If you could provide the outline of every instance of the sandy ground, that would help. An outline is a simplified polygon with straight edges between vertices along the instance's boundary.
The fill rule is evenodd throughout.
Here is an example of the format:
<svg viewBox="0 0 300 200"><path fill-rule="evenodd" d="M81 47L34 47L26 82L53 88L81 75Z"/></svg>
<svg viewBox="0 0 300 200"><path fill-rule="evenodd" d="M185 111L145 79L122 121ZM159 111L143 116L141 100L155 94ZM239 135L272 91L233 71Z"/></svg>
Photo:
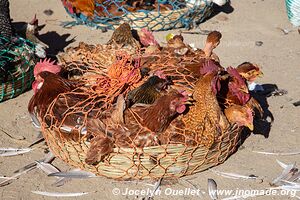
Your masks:
<svg viewBox="0 0 300 200"><path fill-rule="evenodd" d="M257 81L262 84L275 84L279 87L288 91L287 95L268 98L269 108L275 118L269 132L267 127L247 138L240 149L223 164L213 168L225 172L232 172L247 175L253 174L258 176L262 181L252 180L234 180L219 176L210 171L205 171L179 180L174 183L164 184L161 189L162 193L153 199L208 199L207 190L207 178L213 178L217 183L219 189L262 189L270 187L269 182L274 178L279 175L282 169L276 162L276 158L286 163L300 163L300 155L288 156L272 156L263 155L252 152L253 150L273 152L292 152L299 151L300 113L300 107L294 107L292 103L300 99L300 58L300 36L296 30L285 35L278 28L294 29L286 17L284 1L275 0L232 0L233 12L229 13L222 12L199 26L204 30L218 30L222 32L223 36L221 44L216 50L224 66L236 65L246 61L257 63L261 66L265 76ZM150 188L146 183L154 183L150 181L119 182L101 177L87 180L74 180L59 188L51 186L55 179L47 177L41 170L33 170L7 186L0 188L0 199L6 200L11 199L51 199L30 192L34 190L56 192L89 192L89 194L76 199L142 199L142 195L113 195L112 188L118 188L123 192L127 189L139 190ZM41 32L41 39L50 44L53 54L67 45L75 45L82 40L88 43L102 43L108 40L112 32L102 33L84 26L78 26L71 29L64 29L59 24L63 21L72 21L66 13L60 1L56 0L11 0L11 16L15 22L30 21L36 12L41 24L47 24ZM19 97L0 104L0 147L25 147L35 140L38 132L32 127L27 110L27 104L33 93L29 91ZM13 171L43 156L45 146L39 145L30 153L15 157L0 157L0 175L11 176ZM207 193L200 197L191 195L184 196L176 195L170 196L163 194L170 190L166 188L176 189L197 188ZM205 36L201 35L185 35L185 40L190 43L195 43L197 47L202 47ZM272 196L256 197L252 199L297 199L277 194ZM71 168L57 159L52 163L63 171ZM167 32L159 32L154 35L162 42ZM42 12L46 9L52 9L55 13L51 16L47 16ZM6 132L19 139L12 139L2 132ZM255 41L262 41L263 45L259 47L255 45ZM72 44L64 42L72 39L76 40ZM171 33L176 33L179 31L174 29Z"/></svg>

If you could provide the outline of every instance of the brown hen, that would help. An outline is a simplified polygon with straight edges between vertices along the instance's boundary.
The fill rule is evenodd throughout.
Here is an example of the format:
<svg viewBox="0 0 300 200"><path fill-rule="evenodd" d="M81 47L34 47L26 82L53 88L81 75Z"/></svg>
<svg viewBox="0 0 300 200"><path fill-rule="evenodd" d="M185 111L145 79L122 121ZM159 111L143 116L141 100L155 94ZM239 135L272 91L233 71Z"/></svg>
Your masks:
<svg viewBox="0 0 300 200"><path fill-rule="evenodd" d="M44 116L50 104L59 94L63 93L68 92L76 88L79 84L75 82L65 79L56 74L46 71L42 71L37 75L36 80L37 90L30 100L28 106L28 110L31 116L34 123L38 126L39 122L37 121L38 116L42 119Z"/></svg>
<svg viewBox="0 0 300 200"><path fill-rule="evenodd" d="M240 127L246 126L247 127L252 131L254 127L253 124L253 116L252 109L249 108L245 106L235 105L234 105L227 108L224 111L225 116L231 124L235 124L235 123Z"/></svg>
<svg viewBox="0 0 300 200"><path fill-rule="evenodd" d="M156 100L154 104L150 105L143 105L145 104L136 105L124 111L124 101L122 98L118 98L117 106L111 115L109 111L103 119L90 119L87 126L88 134L92 136L91 142L91 146L88 152L86 160L87 164L93 164L101 160L104 156L112 151L113 144L107 144L104 149L103 144L109 141L119 147L137 147L142 148L142 147L158 145L161 143L158 139L159 134L163 133L168 127L172 120L185 111L188 99L185 95L175 91L172 91L168 94L163 96Z"/></svg>
<svg viewBox="0 0 300 200"><path fill-rule="evenodd" d="M107 43L107 44L112 45L116 45L123 48L128 48L131 50L139 49L141 46L139 42L134 38L132 34L130 25L127 23L123 23L114 31L111 38Z"/></svg>
<svg viewBox="0 0 300 200"><path fill-rule="evenodd" d="M210 60L209 59L201 70L201 72L204 76L197 82L194 88L193 98L195 101L194 106L191 106L188 113L182 117L182 121L186 129L183 134L185 138L185 142L189 144L195 145L195 143L200 143L206 146L210 147L213 143L215 139L221 132L228 128L226 124L226 120L219 106L216 96L219 86L217 79L218 67L213 61ZM175 126L180 127L183 125L177 124Z"/></svg>
<svg viewBox="0 0 300 200"><path fill-rule="evenodd" d="M240 75L246 80L250 82L256 81L254 80L258 77L259 77L263 76L263 72L260 69L256 64L253 64L249 62L245 62L241 64L236 68Z"/></svg>

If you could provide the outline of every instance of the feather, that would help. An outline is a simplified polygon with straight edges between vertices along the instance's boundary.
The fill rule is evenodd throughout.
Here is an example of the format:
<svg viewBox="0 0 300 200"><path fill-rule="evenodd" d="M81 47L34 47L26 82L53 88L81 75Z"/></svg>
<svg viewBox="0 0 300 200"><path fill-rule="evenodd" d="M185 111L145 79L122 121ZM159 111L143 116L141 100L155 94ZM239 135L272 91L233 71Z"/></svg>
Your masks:
<svg viewBox="0 0 300 200"><path fill-rule="evenodd" d="M283 168L286 168L288 165L276 159L277 163Z"/></svg>
<svg viewBox="0 0 300 200"><path fill-rule="evenodd" d="M88 194L87 192L73 193L64 193L54 192L38 191L31 191L32 193L41 195L45 196L54 197L74 197L86 195Z"/></svg>
<svg viewBox="0 0 300 200"><path fill-rule="evenodd" d="M51 162L55 157L54 156L50 151L43 159L37 160L41 162L47 163ZM21 173L21 172L33 167L36 167L37 165L37 163L35 162L33 162L15 171L14 173Z"/></svg>
<svg viewBox="0 0 300 200"><path fill-rule="evenodd" d="M83 179L96 177L96 175L90 172L88 172L80 170L72 170L74 171L62 172L58 172L49 174L48 176L52 176L61 177L70 178Z"/></svg>
<svg viewBox="0 0 300 200"><path fill-rule="evenodd" d="M31 118L33 126L36 128L40 129L41 127L41 125L36 115L34 114L36 113L30 113Z"/></svg>
<svg viewBox="0 0 300 200"><path fill-rule="evenodd" d="M51 185L54 186L58 187L62 186L66 183L72 180L72 178L60 177L62 178L58 178L58 180ZM81 169L77 169L79 168L70 170L71 171L81 171Z"/></svg>
<svg viewBox="0 0 300 200"><path fill-rule="evenodd" d="M217 183L212 179L208 179L208 192L211 199L214 200L218 199L217 192Z"/></svg>
<svg viewBox="0 0 300 200"><path fill-rule="evenodd" d="M56 167L51 164L40 161L36 161L37 167L38 168L45 172L47 175L55 173L60 172L60 170L56 168Z"/></svg>
<svg viewBox="0 0 300 200"><path fill-rule="evenodd" d="M221 199L224 200L240 200L245 199L251 197L263 196L266 194L248 194L244 195L238 196L233 196Z"/></svg>
<svg viewBox="0 0 300 200"><path fill-rule="evenodd" d="M29 148L18 149L14 148L0 148L0 156L4 157L7 156L14 156L30 152L33 149Z"/></svg>
<svg viewBox="0 0 300 200"><path fill-rule="evenodd" d="M230 173L222 172L215 170L210 170L217 174L224 177L234 179L256 179L259 177L252 175L248 176L236 174L234 173Z"/></svg>
<svg viewBox="0 0 300 200"><path fill-rule="evenodd" d="M17 179L18 177L24 174L25 174L30 171L36 168L36 166L32 166L34 167L27 168L27 169L15 174L11 177L9 178L11 179L7 179L1 182L0 183L0 187L10 184L12 181L13 180Z"/></svg>
<svg viewBox="0 0 300 200"><path fill-rule="evenodd" d="M271 185L278 185L278 183L279 183L286 178L287 178L288 175L295 166L295 164L288 164L290 165L285 165L285 167L282 173L276 178L272 181Z"/></svg>
<svg viewBox="0 0 300 200"><path fill-rule="evenodd" d="M61 178L60 178L55 182L51 185L57 187L58 187L62 186L66 183L72 180L71 178L67 178L63 177Z"/></svg>
<svg viewBox="0 0 300 200"><path fill-rule="evenodd" d="M0 179L7 179L5 180L17 179L14 177L10 177L0 176Z"/></svg>
<svg viewBox="0 0 300 200"><path fill-rule="evenodd" d="M262 154L268 155L272 155L283 156L296 155L300 154L300 151L296 152L289 152L285 153L275 152L269 152L257 151L253 151L251 152Z"/></svg>
<svg viewBox="0 0 300 200"><path fill-rule="evenodd" d="M296 184L298 185L284 185L272 188L269 189L273 190L275 189L284 190L289 190L296 191L300 191L300 184Z"/></svg>

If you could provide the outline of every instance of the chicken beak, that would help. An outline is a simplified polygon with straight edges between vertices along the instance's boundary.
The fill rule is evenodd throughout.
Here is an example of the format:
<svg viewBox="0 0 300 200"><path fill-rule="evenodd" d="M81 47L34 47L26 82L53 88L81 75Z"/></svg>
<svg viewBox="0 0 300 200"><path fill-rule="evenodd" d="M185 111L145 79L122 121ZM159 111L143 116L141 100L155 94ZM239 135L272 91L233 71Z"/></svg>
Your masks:
<svg viewBox="0 0 300 200"><path fill-rule="evenodd" d="M196 101L191 97L188 97L184 104L187 105L194 105L194 103L192 103Z"/></svg>
<svg viewBox="0 0 300 200"><path fill-rule="evenodd" d="M241 91L244 93L248 94L249 92L248 88L240 88L240 92Z"/></svg>
<svg viewBox="0 0 300 200"><path fill-rule="evenodd" d="M260 71L258 75L259 78L263 77L264 75L262 71Z"/></svg>
<svg viewBox="0 0 300 200"><path fill-rule="evenodd" d="M193 103L189 101L187 101L186 100L185 105L193 105Z"/></svg>
<svg viewBox="0 0 300 200"><path fill-rule="evenodd" d="M254 130L254 126L253 123L250 123L245 126L248 127L252 132Z"/></svg>

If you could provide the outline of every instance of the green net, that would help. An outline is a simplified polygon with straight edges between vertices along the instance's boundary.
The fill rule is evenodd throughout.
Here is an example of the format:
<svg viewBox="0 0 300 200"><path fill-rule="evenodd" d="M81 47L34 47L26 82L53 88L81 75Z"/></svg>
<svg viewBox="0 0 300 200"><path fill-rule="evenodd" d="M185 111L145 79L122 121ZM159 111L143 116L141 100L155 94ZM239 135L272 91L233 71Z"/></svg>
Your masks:
<svg viewBox="0 0 300 200"><path fill-rule="evenodd" d="M14 37L10 39L0 36L0 77L1 83L0 98L0 102L17 96L30 88L32 83L34 79L33 74L33 68L36 61L34 53L34 46L31 42L20 37Z"/></svg>

